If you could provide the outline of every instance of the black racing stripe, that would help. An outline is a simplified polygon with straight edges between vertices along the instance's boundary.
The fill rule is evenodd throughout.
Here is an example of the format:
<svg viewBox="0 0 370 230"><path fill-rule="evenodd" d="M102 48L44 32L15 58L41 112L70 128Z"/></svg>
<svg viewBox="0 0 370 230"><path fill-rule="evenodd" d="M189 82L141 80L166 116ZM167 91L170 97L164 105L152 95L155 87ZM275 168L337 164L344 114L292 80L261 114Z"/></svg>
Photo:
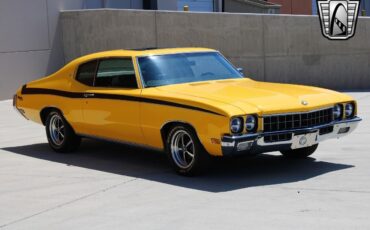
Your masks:
<svg viewBox="0 0 370 230"><path fill-rule="evenodd" d="M51 89L35 88L28 88L24 85L21 92L23 94L39 94L54 95L63 97L74 98L80 98L89 99L93 98L104 99L123 100L128 101L133 101L146 103L163 105L168 106L183 108L193 110L209 113L217 115L224 116L224 115L213 111L193 106L167 101L160 100L156 99L147 98L131 96L126 95L110 94L94 93L94 96L84 98L85 93L64 91Z"/></svg>
<svg viewBox="0 0 370 230"><path fill-rule="evenodd" d="M22 88L22 94L43 94L60 96L64 97L73 98L82 98L84 97L84 93L72 92L63 91L50 89L34 88Z"/></svg>
<svg viewBox="0 0 370 230"><path fill-rule="evenodd" d="M155 99L145 98L141 98L141 102L148 103L158 104L163 105L177 107L193 110L195 110L203 112L210 113L217 115L223 116L225 115L215 112L205 109L188 105L181 104L173 102L159 100Z"/></svg>

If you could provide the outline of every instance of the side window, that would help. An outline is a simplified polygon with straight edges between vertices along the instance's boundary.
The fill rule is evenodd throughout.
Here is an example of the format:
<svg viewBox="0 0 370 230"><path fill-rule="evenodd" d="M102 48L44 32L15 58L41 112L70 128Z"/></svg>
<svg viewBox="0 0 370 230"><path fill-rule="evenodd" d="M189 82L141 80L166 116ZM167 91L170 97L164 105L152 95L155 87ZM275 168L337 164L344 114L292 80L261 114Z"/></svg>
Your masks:
<svg viewBox="0 0 370 230"><path fill-rule="evenodd" d="M93 60L95 61L88 62L83 64L79 66L76 77L76 80L83 84L90 86L93 86L94 78L95 73L97 65L97 60Z"/></svg>
<svg viewBox="0 0 370 230"><path fill-rule="evenodd" d="M95 86L100 87L112 87L133 88L138 88L136 80L135 73L133 65L132 60L128 58L127 59L119 58L115 58L113 59L104 59L100 60L97 74L95 82Z"/></svg>

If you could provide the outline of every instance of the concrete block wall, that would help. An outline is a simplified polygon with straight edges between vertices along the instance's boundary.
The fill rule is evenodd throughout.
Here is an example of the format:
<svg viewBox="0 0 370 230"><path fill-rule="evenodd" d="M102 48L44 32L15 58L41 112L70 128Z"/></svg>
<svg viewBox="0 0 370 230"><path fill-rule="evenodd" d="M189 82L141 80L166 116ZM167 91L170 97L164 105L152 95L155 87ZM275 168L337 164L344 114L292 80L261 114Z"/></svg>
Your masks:
<svg viewBox="0 0 370 230"><path fill-rule="evenodd" d="M330 41L322 36L318 16L259 15L252 14L206 13L155 11L111 10L110 9L88 11L68 11L62 12L62 23L65 58L66 62L82 55L102 50L151 47L185 47L189 46L208 47L219 50L238 67L243 67L247 75L254 79L275 82L306 84L334 89L351 90L370 90L370 18L360 18L358 23L355 37L347 41Z"/></svg>

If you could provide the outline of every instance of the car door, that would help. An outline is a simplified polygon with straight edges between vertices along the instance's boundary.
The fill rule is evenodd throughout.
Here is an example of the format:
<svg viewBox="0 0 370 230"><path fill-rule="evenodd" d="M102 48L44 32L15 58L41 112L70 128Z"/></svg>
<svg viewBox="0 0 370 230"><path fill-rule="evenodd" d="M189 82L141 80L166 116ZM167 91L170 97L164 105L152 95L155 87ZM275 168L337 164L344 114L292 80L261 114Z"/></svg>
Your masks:
<svg viewBox="0 0 370 230"><path fill-rule="evenodd" d="M88 135L114 140L141 143L143 142L143 137L140 125L140 98L141 90L138 86L133 63L132 58L107 58L98 60L93 86L84 92L85 101L83 105L83 116L86 129Z"/></svg>
<svg viewBox="0 0 370 230"><path fill-rule="evenodd" d="M73 118L68 122L71 122L75 131L79 134L86 134L88 129L84 120L83 111L83 106L86 102L84 91L85 92L92 89L98 62L98 60L90 60L90 61L80 64L77 69L75 79L70 86L70 91L74 93L75 97L69 101L68 107L70 108L70 116Z"/></svg>

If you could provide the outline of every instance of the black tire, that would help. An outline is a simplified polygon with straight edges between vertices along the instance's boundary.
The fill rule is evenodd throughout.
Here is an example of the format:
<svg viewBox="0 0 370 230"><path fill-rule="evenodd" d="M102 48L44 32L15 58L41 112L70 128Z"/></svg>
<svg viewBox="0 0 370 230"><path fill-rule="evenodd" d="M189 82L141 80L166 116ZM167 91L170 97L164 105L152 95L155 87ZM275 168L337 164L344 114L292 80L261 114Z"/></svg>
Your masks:
<svg viewBox="0 0 370 230"><path fill-rule="evenodd" d="M200 142L196 134L192 129L187 126L181 125L177 125L172 128L169 132L166 139L166 152L170 162L176 172L181 175L186 176L194 176L199 174L205 171L209 164L210 156L206 151ZM183 139L187 147L183 148L185 151L193 154L193 158L191 155L185 153L185 158L184 155L184 151L176 148L176 143L181 141L179 135L183 134ZM193 145L187 145L192 141ZM183 157L177 156L179 155L183 155ZM186 159L184 161L180 159ZM185 164L188 163L188 165Z"/></svg>
<svg viewBox="0 0 370 230"><path fill-rule="evenodd" d="M288 158L306 158L314 153L318 147L318 144L308 147L297 149L292 150L288 150L280 151L282 154L283 155Z"/></svg>
<svg viewBox="0 0 370 230"><path fill-rule="evenodd" d="M67 153L75 151L79 146L81 142L81 137L77 136L72 127L68 123L60 112L56 110L52 110L48 115L45 123L45 127L48 141L51 148L55 151L61 153ZM52 131L56 129L51 127L54 122L58 122L60 128L59 131ZM59 142L57 136L61 137L63 136ZM60 133L58 134L55 133Z"/></svg>

